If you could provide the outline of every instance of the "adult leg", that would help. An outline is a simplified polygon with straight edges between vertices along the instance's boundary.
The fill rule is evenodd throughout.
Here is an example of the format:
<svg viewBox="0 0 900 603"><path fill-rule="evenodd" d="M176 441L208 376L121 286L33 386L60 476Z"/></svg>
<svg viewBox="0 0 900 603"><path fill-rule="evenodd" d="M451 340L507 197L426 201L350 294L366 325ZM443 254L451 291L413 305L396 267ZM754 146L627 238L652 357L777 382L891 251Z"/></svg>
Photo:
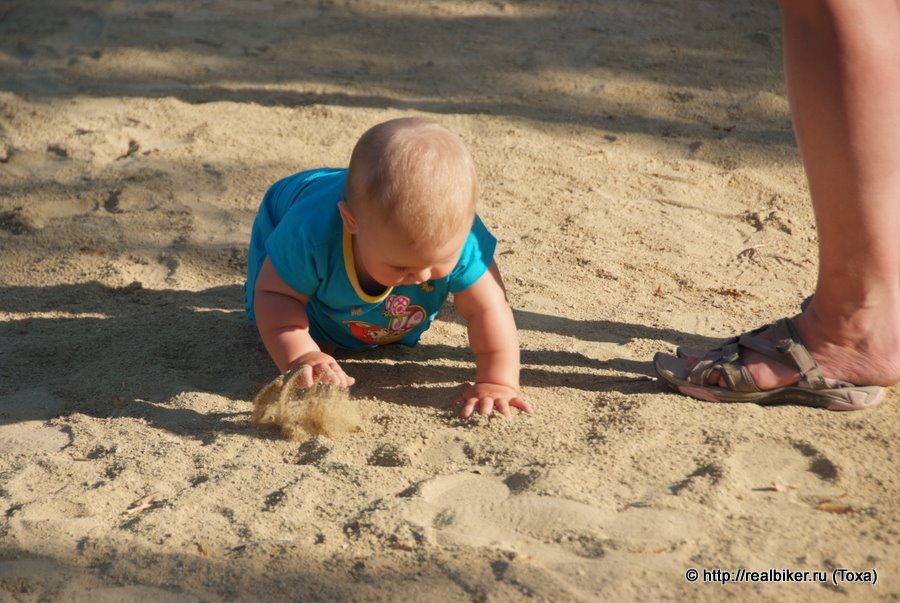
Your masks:
<svg viewBox="0 0 900 603"><path fill-rule="evenodd" d="M799 336L826 377L863 385L891 385L900 380L900 168L900 4L895 0L780 0L783 22L785 73L796 137L809 183L819 239L819 271L816 293L809 307L791 321ZM787 366L742 347L741 358L760 390L796 383L800 375ZM710 383L725 387L724 376L714 371L708 376Z"/></svg>
<svg viewBox="0 0 900 603"><path fill-rule="evenodd" d="M807 310L793 320L799 335L827 376L859 384L891 385L900 380L900 171L900 5L894 0L855 0L811 1L782 0L785 74L796 137L807 176L816 219L819 244L819 273L815 297ZM759 357L747 359L760 387L769 388L796 380L793 375L764 368Z"/></svg>

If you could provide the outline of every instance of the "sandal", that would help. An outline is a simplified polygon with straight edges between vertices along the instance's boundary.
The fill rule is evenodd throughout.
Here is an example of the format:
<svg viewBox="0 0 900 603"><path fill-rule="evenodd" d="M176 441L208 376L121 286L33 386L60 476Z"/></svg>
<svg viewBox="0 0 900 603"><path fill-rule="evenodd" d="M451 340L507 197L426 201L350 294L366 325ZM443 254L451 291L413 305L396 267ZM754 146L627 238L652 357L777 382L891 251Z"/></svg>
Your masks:
<svg viewBox="0 0 900 603"><path fill-rule="evenodd" d="M791 403L836 410L859 410L875 407L884 396L884 388L880 386L858 386L847 382L826 378L799 338L789 319L784 318L771 325L767 325L728 340L720 347L707 353L693 368L688 369L688 358L680 354L675 356L658 352L653 359L657 374L672 387L683 394L702 400L717 402L751 402L759 404ZM739 351L741 347L753 350L792 368L802 376L796 384L768 390L760 390L741 360ZM729 387L721 387L708 384L711 372L719 372ZM763 332L773 328L775 337L771 342L758 336Z"/></svg>
<svg viewBox="0 0 900 603"><path fill-rule="evenodd" d="M695 353L691 350L678 346L676 349L675 353L679 358L702 357L702 353L699 354ZM814 297L812 293L802 300L800 306L801 312L805 312ZM722 344L723 346L729 343L736 342L740 337L736 337L731 339L730 339ZM759 331L759 328L755 331L752 331L751 334ZM765 330L768 326L768 325L762 329Z"/></svg>

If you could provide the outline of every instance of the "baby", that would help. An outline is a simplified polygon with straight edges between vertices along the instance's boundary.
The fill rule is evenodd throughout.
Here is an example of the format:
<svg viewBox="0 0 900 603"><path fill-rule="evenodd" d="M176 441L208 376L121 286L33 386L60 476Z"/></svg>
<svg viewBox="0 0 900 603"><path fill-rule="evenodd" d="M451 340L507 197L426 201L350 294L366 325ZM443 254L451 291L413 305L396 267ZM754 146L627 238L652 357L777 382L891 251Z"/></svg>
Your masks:
<svg viewBox="0 0 900 603"><path fill-rule="evenodd" d="M317 379L346 388L354 383L330 354L337 348L362 349L393 343L415 346L450 293L467 326L469 341L476 360L475 382L458 399L464 419L477 410L483 416L495 411L510 419L512 407L531 414L531 406L519 396L519 349L517 331L499 271L493 259L496 241L475 213L478 185L473 160L460 138L436 123L415 117L384 121L364 133L353 150L348 170L325 168L301 172L278 181L267 191L254 222L249 249L245 301L248 317L255 321L267 351L281 371L300 371L298 382L309 388Z"/></svg>

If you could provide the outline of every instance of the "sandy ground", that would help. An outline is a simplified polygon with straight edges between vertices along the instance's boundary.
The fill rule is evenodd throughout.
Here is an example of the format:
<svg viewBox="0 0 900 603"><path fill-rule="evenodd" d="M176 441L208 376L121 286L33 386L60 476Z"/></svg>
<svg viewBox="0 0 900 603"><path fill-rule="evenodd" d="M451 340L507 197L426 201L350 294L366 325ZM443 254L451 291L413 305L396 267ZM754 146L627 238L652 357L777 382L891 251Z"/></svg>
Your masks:
<svg viewBox="0 0 900 603"><path fill-rule="evenodd" d="M519 601L671 600L896 601L900 596L899 399L893 391L879 409L846 415L805 408L707 404L669 393L653 376L651 355L681 345L699 347L793 312L815 284L815 233L782 80L778 10L772 1L586 0L535 2L351 0L289 1L0 0L0 601ZM474 372L463 329L450 304L419 347L343 356L364 425L346 437L291 441L250 424L253 396L276 372L241 309L249 225L268 184L303 168L345 165L356 137L376 122L402 115L432 116L464 137L477 161L483 188L479 212L500 241L498 259L521 330L524 393L537 409L533 417L460 421L447 403ZM704 584L703 569L714 569L824 573L826 582ZM877 573L876 584L832 580L835 567ZM697 583L685 579L689 567L701 572Z"/></svg>

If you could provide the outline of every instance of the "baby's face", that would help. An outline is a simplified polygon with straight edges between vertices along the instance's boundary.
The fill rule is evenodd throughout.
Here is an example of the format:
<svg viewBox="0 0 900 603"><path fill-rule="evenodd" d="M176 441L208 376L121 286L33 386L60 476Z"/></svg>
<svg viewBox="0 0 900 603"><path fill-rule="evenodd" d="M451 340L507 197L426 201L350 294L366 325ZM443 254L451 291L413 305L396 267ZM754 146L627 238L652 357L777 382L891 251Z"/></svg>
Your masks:
<svg viewBox="0 0 900 603"><path fill-rule="evenodd" d="M371 224L366 228L361 228L356 235L356 263L358 272L363 272L380 284L386 287L402 285L417 284L445 277L453 270L459 258L461 251L469 232L469 228L461 228L444 241L412 247L404 243L387 228L380 225Z"/></svg>

